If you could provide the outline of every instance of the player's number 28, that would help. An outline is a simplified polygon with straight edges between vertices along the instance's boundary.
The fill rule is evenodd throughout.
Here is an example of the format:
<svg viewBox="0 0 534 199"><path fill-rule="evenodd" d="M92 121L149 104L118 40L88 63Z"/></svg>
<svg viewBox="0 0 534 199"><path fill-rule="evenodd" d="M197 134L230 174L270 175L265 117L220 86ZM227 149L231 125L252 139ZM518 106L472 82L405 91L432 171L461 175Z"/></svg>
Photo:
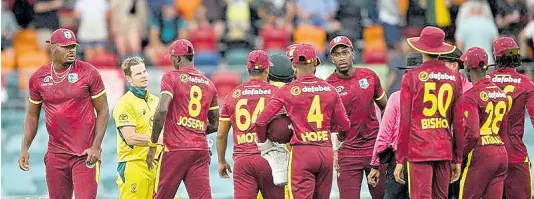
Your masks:
<svg viewBox="0 0 534 199"><path fill-rule="evenodd" d="M494 105L494 103L493 102L489 102L486 107L485 111L488 115L487 119L486 120L480 129L480 135L484 136L485 135L498 134L500 127L500 126L496 125L501 121L502 121L504 116L506 112L506 104L504 101L500 101Z"/></svg>
<svg viewBox="0 0 534 199"><path fill-rule="evenodd" d="M201 110L201 103L200 101L202 97L202 92L201 88L195 85L191 87L190 92L190 100L188 106L189 115L192 117L196 117L200 114Z"/></svg>
<svg viewBox="0 0 534 199"><path fill-rule="evenodd" d="M424 90L423 103L430 102L431 104L430 108L424 107L423 114L428 117L434 116L438 110L442 117L446 117L450 105L452 100L453 92L453 88L449 83L445 83L438 88L437 97L432 91L436 90L436 82L425 82L424 86ZM445 99L445 93L447 93L447 97Z"/></svg>
<svg viewBox="0 0 534 199"><path fill-rule="evenodd" d="M241 99L236 103L235 112L235 116L236 124L237 128L241 131L245 131L249 129L251 123L255 123L259 114L263 111L265 104L265 99L264 97L260 97L257 103L252 115L250 113L247 109L242 106L247 106L248 102L248 99ZM243 116L245 119L243 122L241 119Z"/></svg>

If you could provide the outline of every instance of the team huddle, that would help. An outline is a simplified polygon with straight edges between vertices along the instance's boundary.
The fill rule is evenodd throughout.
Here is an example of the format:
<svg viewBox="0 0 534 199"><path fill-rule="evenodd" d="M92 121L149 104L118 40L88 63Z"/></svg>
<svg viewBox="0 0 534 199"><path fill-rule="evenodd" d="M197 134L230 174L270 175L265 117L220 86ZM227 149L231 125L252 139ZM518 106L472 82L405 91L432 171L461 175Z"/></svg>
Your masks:
<svg viewBox="0 0 534 199"><path fill-rule="evenodd" d="M518 44L510 37L499 37L493 44L493 55L489 55L481 48L473 47L463 53L454 46L444 42L445 31L430 26L423 29L419 37L408 38L406 42L413 50L404 66L398 66L404 73L400 90L388 96L381 86L379 77L370 69L353 67L354 48L350 39L344 36L335 37L329 44L329 52L336 69L325 81L314 75L321 62L313 46L308 44L295 44L288 47L285 53L270 55L261 49L249 52L246 67L250 79L233 89L219 105L215 84L194 67L194 46L183 38L170 44L168 56L175 68L162 76L160 97L148 92L148 73L142 58L128 57L121 66L128 82L128 92L121 97L112 111L117 128L117 183L121 198L146 198L173 199L183 180L190 198L212 199L209 170L212 143L206 136L217 131L216 150L219 177L226 178L233 176L234 198L241 199L330 198L333 177L336 173L340 199L359 198L364 175L373 199L490 198L524 199L531 198L530 161L523 141L525 114L526 109L534 126L534 83L514 69L521 65ZM42 104L46 115L46 125L50 138L48 150L45 156L46 176L50 198L92 198L96 198L100 163L101 145L109 117L109 110L102 80L95 67L75 58L77 42L73 32L67 29L57 29L49 40L53 61L42 66L29 80L30 97L19 164L23 171L29 170L29 148L35 136ZM229 132L232 128L234 168L226 160ZM495 56L495 70L488 72L488 56ZM465 70L465 77L460 74L459 69Z"/></svg>

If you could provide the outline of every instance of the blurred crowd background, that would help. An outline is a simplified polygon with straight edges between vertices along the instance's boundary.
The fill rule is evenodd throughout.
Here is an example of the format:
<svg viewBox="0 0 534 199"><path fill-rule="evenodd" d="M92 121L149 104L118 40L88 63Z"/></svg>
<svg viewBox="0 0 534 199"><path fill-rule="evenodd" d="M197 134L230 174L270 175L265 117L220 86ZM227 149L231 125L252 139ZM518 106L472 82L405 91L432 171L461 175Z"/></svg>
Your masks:
<svg viewBox="0 0 534 199"><path fill-rule="evenodd" d="M532 61L534 57L534 0L272 0L2 0L1 33L1 53L2 71L1 75L2 129L2 195L46 195L43 158L48 140L42 112L37 138L31 148L31 171L23 173L19 170L16 162L20 148L24 113L27 102L27 82L31 74L40 66L49 61L49 49L46 43L54 30L60 27L69 28L75 32L79 43L78 57L95 65L101 73L105 83L111 109L119 97L125 92L124 78L119 66L121 60L132 55L139 55L144 58L149 70L151 92L158 93L160 80L163 73L172 68L171 63L164 56L170 43L179 38L189 39L195 47L195 63L200 70L213 80L217 87L221 99L234 87L247 78L245 68L247 54L253 49L264 49L271 54L285 51L286 47L293 43L309 43L315 47L324 64L318 68L318 76L327 77L334 69L328 55L327 42L338 35L348 36L355 45L355 62L358 66L371 68L381 77L382 85L390 93L399 89L402 72L397 70L397 66L406 64L404 58L409 50L405 41L406 37L418 36L424 26L431 25L444 29L447 34L446 41L464 50L474 46L482 47L492 57L492 41L500 36L512 36L520 43L523 66L517 69L534 79ZM103 159L99 197L116 197L118 193L115 183L116 175L116 140L114 121L110 122L103 146ZM216 158L212 156L211 181L215 198L232 198L232 181L222 181L217 174ZM534 147L534 138L527 136L527 145ZM186 199L185 190L181 187L179 195ZM531 126L527 125L527 133L534 133ZM364 187L362 196L369 196ZM337 192L337 187L334 183L333 192Z"/></svg>

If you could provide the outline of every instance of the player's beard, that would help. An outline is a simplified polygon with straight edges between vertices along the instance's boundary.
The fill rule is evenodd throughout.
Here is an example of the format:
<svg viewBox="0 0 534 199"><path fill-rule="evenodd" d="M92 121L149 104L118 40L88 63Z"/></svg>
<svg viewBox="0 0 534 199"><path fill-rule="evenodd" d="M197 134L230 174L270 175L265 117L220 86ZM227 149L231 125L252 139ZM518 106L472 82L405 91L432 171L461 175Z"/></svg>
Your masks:
<svg viewBox="0 0 534 199"><path fill-rule="evenodd" d="M73 61L65 61L62 65L62 66L67 67L68 67L75 62Z"/></svg>

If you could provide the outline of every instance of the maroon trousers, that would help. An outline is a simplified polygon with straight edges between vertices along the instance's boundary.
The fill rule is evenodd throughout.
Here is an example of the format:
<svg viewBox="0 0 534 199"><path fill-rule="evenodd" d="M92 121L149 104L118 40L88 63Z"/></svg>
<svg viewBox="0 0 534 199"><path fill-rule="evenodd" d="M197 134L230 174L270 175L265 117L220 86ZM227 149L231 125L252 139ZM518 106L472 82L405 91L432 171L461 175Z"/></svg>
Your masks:
<svg viewBox="0 0 534 199"><path fill-rule="evenodd" d="M339 171L337 177L337 182L339 190L340 195L340 199L359 199L360 197L361 186L364 174L364 172L367 177L371 170L369 166L371 162L371 157L339 157L338 163L339 167ZM380 199L384 198L385 187L386 179L386 167L381 166L380 171L381 175L377 185L374 187L368 184L371 195L373 199Z"/></svg>
<svg viewBox="0 0 534 199"><path fill-rule="evenodd" d="M507 174L508 164L508 157L504 146L485 146L476 148L471 152L470 152L467 158L466 166L464 169L461 177L459 193L459 199L478 199L482 198L487 199L502 199L504 183Z"/></svg>
<svg viewBox="0 0 534 199"><path fill-rule="evenodd" d="M333 171L333 151L331 147L322 147L307 145L297 145L292 148L289 165L290 165L288 174L289 178L288 184L290 184L289 197L291 199L329 199L332 185Z"/></svg>
<svg viewBox="0 0 534 199"><path fill-rule="evenodd" d="M80 198L87 199L96 198L99 175L100 163L98 163L92 168L88 168L85 163L86 157L82 157L68 154L46 152L44 160L46 168L46 179L50 198L59 199L71 199L74 191L75 198Z"/></svg>
<svg viewBox="0 0 534 199"><path fill-rule="evenodd" d="M234 183L234 199L253 199L258 195L258 191L260 191L264 199L284 199L285 195L284 188L283 186L276 186L273 181L272 172L268 162L259 154L255 154L251 155L245 155L237 157L234 161L234 171L233 175Z"/></svg>
<svg viewBox="0 0 534 199"><path fill-rule="evenodd" d="M451 174L450 165L450 161L431 161L427 162L407 162L408 179L409 193L411 199L448 199L448 190Z"/></svg>

